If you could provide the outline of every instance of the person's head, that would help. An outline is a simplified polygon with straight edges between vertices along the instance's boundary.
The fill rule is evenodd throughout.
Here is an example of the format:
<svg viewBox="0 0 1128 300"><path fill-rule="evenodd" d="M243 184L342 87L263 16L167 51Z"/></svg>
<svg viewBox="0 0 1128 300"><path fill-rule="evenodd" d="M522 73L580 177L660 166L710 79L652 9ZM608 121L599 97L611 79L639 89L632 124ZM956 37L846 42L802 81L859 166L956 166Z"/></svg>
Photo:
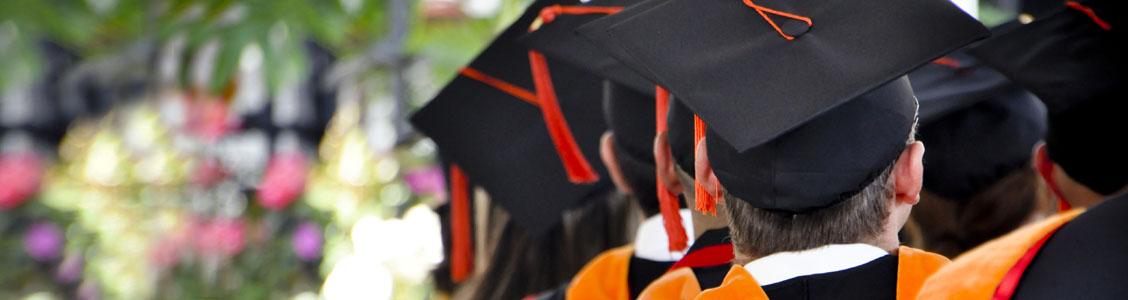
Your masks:
<svg viewBox="0 0 1128 300"><path fill-rule="evenodd" d="M620 192L636 200L646 216L652 216L660 213L655 174L655 162L652 150L652 140L655 130L654 98L619 85L606 81L604 85L603 107L609 130L602 136L600 146L600 156L608 170L610 177Z"/></svg>
<svg viewBox="0 0 1128 300"><path fill-rule="evenodd" d="M1122 193L1128 188L1128 157L1122 147L1113 146L1108 134L1122 136L1128 129L1122 119L1128 105L1120 91L1128 81L1123 71L1128 65L1128 59L1123 55L1128 49L1122 41L1124 33L1117 1L1088 1L1083 4L1073 3L1067 6L1061 3L1047 16L997 35L968 51L1035 94L1046 105L1048 112L1048 128L1045 145L1037 147L1034 156L1034 166L1054 194L1072 206L1081 207L1093 205L1110 196Z"/></svg>
<svg viewBox="0 0 1128 300"><path fill-rule="evenodd" d="M919 227L920 241L916 246L947 255L955 255L1016 228L1035 216L1044 215L1039 209L1042 205L1037 178L1031 166L1032 148L1043 140L1046 130L1046 109L1037 98L996 71L960 50L946 56L943 63L930 63L909 74L913 88L920 104L918 138L929 147L925 157L924 191L921 203L913 212L913 219Z"/></svg>
<svg viewBox="0 0 1128 300"><path fill-rule="evenodd" d="M694 114L678 100L670 100L667 115L668 128L666 133L661 133L655 136L653 147L658 179L668 186L671 192L682 195L688 207L695 207L696 203L694 188L695 156L694 133ZM721 209L725 204L722 202L717 204L719 212L715 215L707 214L694 210L693 213L695 232L700 235L704 230L728 227L727 212Z"/></svg>
<svg viewBox="0 0 1128 300"><path fill-rule="evenodd" d="M708 151L699 151L697 160L714 169L706 185L719 185L724 188L724 197L729 215L733 243L742 258L755 258L779 252L804 250L831 244L866 243L891 251L899 245L897 233L905 223L913 205L917 204L922 186L924 145L913 138L915 125L915 101L907 81L902 79L891 82L829 112L762 146L740 153L708 139L721 139L717 136L707 137ZM882 124L900 128L876 133L864 125L851 125L843 121L866 111L877 109L889 102L901 102L900 113L892 113L907 119ZM832 147L831 143L845 140L825 137L829 131L850 136L847 140L887 145L845 144ZM870 172L862 165L826 159L827 155L842 160L870 160ZM857 188L839 179L852 176ZM882 116L875 116L872 122L881 123ZM900 141L888 140L889 136L900 136ZM718 163L717 156L724 156L725 163Z"/></svg>

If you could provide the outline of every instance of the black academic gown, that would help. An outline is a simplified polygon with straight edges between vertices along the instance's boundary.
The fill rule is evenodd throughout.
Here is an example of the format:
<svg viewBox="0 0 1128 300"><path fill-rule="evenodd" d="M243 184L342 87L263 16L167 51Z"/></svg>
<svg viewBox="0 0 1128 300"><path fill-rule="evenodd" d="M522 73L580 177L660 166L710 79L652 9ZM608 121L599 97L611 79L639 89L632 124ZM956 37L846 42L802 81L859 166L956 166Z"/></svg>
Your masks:
<svg viewBox="0 0 1128 300"><path fill-rule="evenodd" d="M692 270L702 290L703 289L709 289L720 285L731 266L731 260L732 256L730 255L727 262L708 266L691 267ZM728 227L720 229L714 229L706 231L698 238L690 248L686 256L689 256L700 251L704 248L709 247L723 245L731 245L731 237Z"/></svg>
<svg viewBox="0 0 1128 300"><path fill-rule="evenodd" d="M1014 299L1128 299L1128 193L1108 200L1092 208L1065 225L1047 241L1025 272L1014 295Z"/></svg>
<svg viewBox="0 0 1128 300"><path fill-rule="evenodd" d="M841 271L803 276L794 278L781 282L763 286L764 291L770 299L867 299L895 299L897 287L898 256L888 255L859 266Z"/></svg>

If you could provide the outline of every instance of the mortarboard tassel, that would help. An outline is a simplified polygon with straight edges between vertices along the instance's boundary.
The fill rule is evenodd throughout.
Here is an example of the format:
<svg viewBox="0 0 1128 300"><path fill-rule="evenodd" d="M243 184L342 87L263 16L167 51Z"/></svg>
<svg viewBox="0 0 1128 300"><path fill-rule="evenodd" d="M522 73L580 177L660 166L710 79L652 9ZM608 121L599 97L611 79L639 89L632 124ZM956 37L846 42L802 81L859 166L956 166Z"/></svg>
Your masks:
<svg viewBox="0 0 1128 300"><path fill-rule="evenodd" d="M662 179L656 178L657 193L664 226L668 239L668 246L670 251L681 251L688 247L688 238L682 223L677 195L670 191ZM656 131L661 134L668 131L667 118L669 95L668 91L664 88L660 86L656 86Z"/></svg>
<svg viewBox="0 0 1128 300"><path fill-rule="evenodd" d="M776 10L759 5L750 0L743 0L745 5L753 9L762 16L762 17L780 36L789 41L794 39L795 37L784 32L782 28L767 15L772 14L806 23L808 27L814 26L811 19L807 17L798 15Z"/></svg>
<svg viewBox="0 0 1128 300"><path fill-rule="evenodd" d="M546 59L542 54L534 50L529 50L528 55L534 83L536 100L540 107L551 138L562 161L570 181L577 184L598 182L599 176L583 154L575 140L559 106ZM589 7L552 5L541 10L539 19L533 25L529 31L536 30L542 24L552 22L558 14L608 14L618 12L622 7Z"/></svg>
<svg viewBox="0 0 1128 300"><path fill-rule="evenodd" d="M558 103L550 75L546 59L539 52L529 51L529 61L533 76L536 92L536 96L542 112L543 117L551 138L562 161L569 180L573 183L592 183L598 181L599 176L583 154L576 142Z"/></svg>
<svg viewBox="0 0 1128 300"><path fill-rule="evenodd" d="M460 283L469 277L473 269L474 258L470 217L469 186L467 177L458 165L451 165L449 174L450 178L451 214L450 218L451 234L451 278L453 282Z"/></svg>
<svg viewBox="0 0 1128 300"><path fill-rule="evenodd" d="M717 201L716 197L720 195L719 190L712 193L708 191L703 183L706 178L701 178L704 176L695 174L695 200L696 204L695 209L701 212L716 215L716 205ZM704 139L707 126L700 117L695 114L694 117L694 156L698 157L697 149L699 149L699 144Z"/></svg>
<svg viewBox="0 0 1128 300"><path fill-rule="evenodd" d="M1106 31L1111 31L1111 24L1099 17L1095 11L1090 7L1084 5L1075 1L1066 1L1065 3L1067 7L1081 12L1085 14L1097 25L1101 28Z"/></svg>
<svg viewBox="0 0 1128 300"><path fill-rule="evenodd" d="M470 67L465 67L460 70L460 75L473 79L490 86L521 100L534 105L540 108L551 138L563 163L570 182L577 183L590 183L598 181L598 175L594 170L580 151L562 114L554 92L546 99L542 99L540 93L535 93L486 74ZM538 90L542 90L541 84L537 79L537 70L543 68L547 73L547 65L544 61L543 55L539 57L542 65L538 67L533 56L534 53L530 52L530 60ZM547 83L547 90L552 90L550 77Z"/></svg>

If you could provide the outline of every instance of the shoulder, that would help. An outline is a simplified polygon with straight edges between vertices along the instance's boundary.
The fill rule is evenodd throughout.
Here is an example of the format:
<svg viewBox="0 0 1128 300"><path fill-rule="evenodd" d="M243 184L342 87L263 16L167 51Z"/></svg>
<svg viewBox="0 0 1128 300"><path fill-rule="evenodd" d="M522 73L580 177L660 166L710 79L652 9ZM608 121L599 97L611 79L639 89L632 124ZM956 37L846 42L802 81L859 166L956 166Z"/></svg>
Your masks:
<svg viewBox="0 0 1128 300"><path fill-rule="evenodd" d="M986 299L991 297L1005 274L1026 252L1035 243L1081 213L1081 209L1062 213L1036 223L1025 226L1011 233L986 243L962 255L950 264L942 268L929 278L925 282L919 294L919 299Z"/></svg>
<svg viewBox="0 0 1128 300"><path fill-rule="evenodd" d="M624 299L629 297L627 285L627 273L633 250L632 246L628 245L605 251L585 265L572 280L567 292L567 299Z"/></svg>
<svg viewBox="0 0 1128 300"><path fill-rule="evenodd" d="M902 246L898 248L897 286L896 295L896 299L915 299L925 281L944 266L950 263L950 259L938 254L906 246Z"/></svg>
<svg viewBox="0 0 1128 300"><path fill-rule="evenodd" d="M768 299L767 295L749 272L739 265L733 265L720 286L702 292L694 299Z"/></svg>
<svg viewBox="0 0 1128 300"><path fill-rule="evenodd" d="M700 286L691 268L683 267L669 272L660 277L643 290L638 299L643 300L666 299L691 299L701 292Z"/></svg>
<svg viewBox="0 0 1128 300"><path fill-rule="evenodd" d="M1122 280L1112 280L1119 278L1128 278L1128 238L1128 217L1128 195L1119 198L1107 200L1065 225L1047 241L1045 245L1025 271L1014 295L1015 299L1128 299L1128 285L1124 285Z"/></svg>

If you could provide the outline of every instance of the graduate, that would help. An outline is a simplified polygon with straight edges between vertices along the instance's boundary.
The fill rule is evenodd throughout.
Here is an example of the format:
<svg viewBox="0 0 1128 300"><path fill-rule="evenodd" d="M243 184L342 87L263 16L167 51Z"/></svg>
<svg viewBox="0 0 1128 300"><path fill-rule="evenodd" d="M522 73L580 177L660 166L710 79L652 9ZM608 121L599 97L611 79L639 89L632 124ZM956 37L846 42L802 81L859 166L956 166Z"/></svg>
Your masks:
<svg viewBox="0 0 1128 300"><path fill-rule="evenodd" d="M677 293L680 298L719 299L820 299L912 299L927 276L948 261L940 255L900 246L897 234L920 195L924 146L913 139L917 106L906 73L951 51L989 35L985 27L947 1L864 1L818 2L669 0L606 29L610 39L697 115L704 135L696 154L695 177L706 197L696 196L697 207L727 209L736 262L718 287L697 292L690 287ZM724 201L722 207L708 201Z"/></svg>
<svg viewBox="0 0 1128 300"><path fill-rule="evenodd" d="M568 216L576 207L599 207L613 188L608 172L599 161L599 139L607 131L601 107L602 80L582 71L531 53L515 40L526 33L541 9L558 2L537 1L515 22L503 32L424 107L412 116L411 121L415 127L433 140L449 165L448 173L452 189L450 213L451 241L451 281L470 291L456 293L479 299L518 298L558 286L572 276L582 264L599 252L624 243L613 232L631 228L616 222L627 218L617 214L612 220L591 222L592 218ZM487 210L473 205L470 189L475 186L482 187L489 201L505 212L505 216L476 223L470 212ZM484 233L498 238L489 240L473 233ZM586 257L574 259L568 257L589 253ZM610 209L595 210L611 216Z"/></svg>
<svg viewBox="0 0 1128 300"><path fill-rule="evenodd" d="M1066 2L1049 16L1001 33L972 49L971 53L1037 95L1047 106L1049 119L1045 144L1036 148L1034 160L1039 174L1060 201L1062 210L1075 208L1043 221L1026 226L970 251L929 279L922 291L921 298L930 299L1010 299L1112 299L1128 297L1128 289L1118 278L1128 278L1128 246L1124 238L1124 221L1127 214L1125 192L1128 188L1128 157L1122 148L1109 143L1102 133L1118 133L1128 129L1119 119L1128 107L1117 93L1126 82L1122 72L1128 65L1125 59L1124 9L1117 1ZM1082 213L1085 207L1092 207L1089 212Z"/></svg>
<svg viewBox="0 0 1128 300"><path fill-rule="evenodd" d="M922 67L908 75L920 104L918 137L928 148L924 156L925 171L923 180L924 188L921 202L914 209L909 222L915 222L923 236L923 248L952 258L986 241L1005 234L1030 221L1045 217L1054 211L1053 202L1046 196L1031 162L1034 146L1042 141L1046 130L1046 110L1038 99L993 69L962 51L957 51Z"/></svg>
<svg viewBox="0 0 1128 300"><path fill-rule="evenodd" d="M640 299L675 299L680 296L677 292L684 289L703 290L719 286L730 268L734 257L731 236L728 226L728 211L722 208L712 213L694 209L693 222L697 238L685 257L673 266L669 272L647 287L640 296ZM704 147L696 144L694 116L690 110L678 101L671 101L668 114L670 127L668 134L656 136L655 147L655 156L661 171L658 176L665 180L687 199L687 203L697 206L695 177L691 174L695 169L697 147ZM719 207L723 207L725 203L715 203Z"/></svg>
<svg viewBox="0 0 1128 300"><path fill-rule="evenodd" d="M660 269L647 270L636 267L636 258L631 258L629 265L623 257L630 253L623 249L610 252L589 264L573 281L567 296L574 299L619 299L640 297L640 289L656 277L668 271L685 268L691 278L695 272L712 272L707 286L718 285L732 259L731 245L728 241L727 222L723 214L719 216L695 211L691 217L669 214L681 205L676 202L679 193L693 206L693 188L692 176L683 171L676 172L666 136L667 127L672 139L683 138L683 146L674 154L684 170L693 171L693 115L683 108L682 118L667 120L666 110L671 110L674 102L667 91L653 83L652 75L628 66L605 47L601 36L593 35L601 25L612 22L650 5L633 1L609 1L595 0L579 6L550 7L542 16L560 13L549 22L545 22L523 39L524 43L551 58L557 58L608 78L612 83L609 95L637 93L636 108L619 105L607 105L611 130L619 137L624 129L646 124L656 124L650 129L650 134L637 134L635 138L646 137L627 147L647 154L650 184L645 185L654 192L655 168L657 164L657 193L669 241L669 250L681 259ZM692 219L692 231L675 228L670 225L680 219ZM645 121L624 117L624 112L645 111L649 114ZM637 258L640 243L645 239L647 225L643 225L635 250ZM652 99L649 107L644 107L643 93ZM659 139L652 142L656 128ZM623 293L624 280L629 292ZM573 32L581 31L582 39ZM688 241L683 237L689 231ZM624 6L621 12L616 5Z"/></svg>
<svg viewBox="0 0 1128 300"><path fill-rule="evenodd" d="M653 97L646 96L609 82L606 87L605 109L610 130L605 135L601 144L603 160L620 191L632 195L641 207L648 218L639 225L633 244L606 251L588 263L573 279L564 293L565 299L634 299L641 293L642 289L668 270L683 255L682 251L672 251L657 193L654 159L652 154L655 118ZM681 234L691 230L689 210L673 208L679 215ZM676 196L672 201L677 204Z"/></svg>

